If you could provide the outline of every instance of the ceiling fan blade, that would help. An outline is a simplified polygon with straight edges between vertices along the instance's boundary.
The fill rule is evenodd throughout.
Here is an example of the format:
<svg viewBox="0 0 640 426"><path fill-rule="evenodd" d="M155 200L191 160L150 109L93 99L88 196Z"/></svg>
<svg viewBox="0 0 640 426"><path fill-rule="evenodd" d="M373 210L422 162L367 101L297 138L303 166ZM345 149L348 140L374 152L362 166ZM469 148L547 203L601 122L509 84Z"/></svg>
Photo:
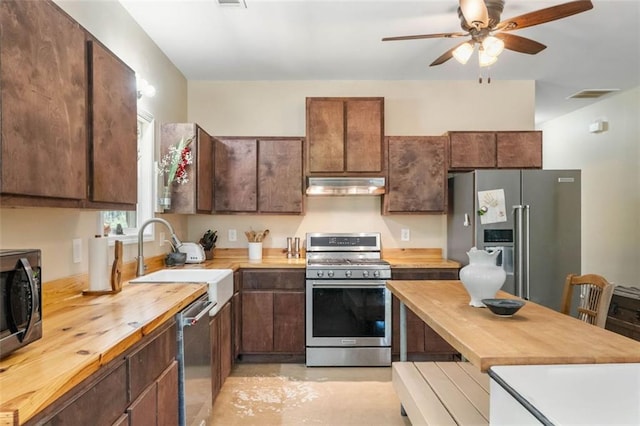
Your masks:
<svg viewBox="0 0 640 426"><path fill-rule="evenodd" d="M487 28L489 21L489 14L484 0L460 0L459 2L462 15L469 26L477 28Z"/></svg>
<svg viewBox="0 0 640 426"><path fill-rule="evenodd" d="M430 66L436 66L442 64L447 61L453 57L453 51L466 42L467 41L460 43L447 51L444 53L430 64Z"/></svg>
<svg viewBox="0 0 640 426"><path fill-rule="evenodd" d="M525 28L560 19L592 9L594 4L589 0L577 0L524 14L519 16L502 21L495 28L495 30L508 31Z"/></svg>
<svg viewBox="0 0 640 426"><path fill-rule="evenodd" d="M381 40L386 41L409 40L416 39L439 38L453 38L467 36L470 34L468 33L457 32L459 33L440 33L436 34L414 35L404 36L386 37Z"/></svg>
<svg viewBox="0 0 640 426"><path fill-rule="evenodd" d="M500 39L505 43L505 48L514 51L521 53L532 54L530 55L536 54L545 49L547 46L540 43L531 39L507 33L498 33L494 36Z"/></svg>

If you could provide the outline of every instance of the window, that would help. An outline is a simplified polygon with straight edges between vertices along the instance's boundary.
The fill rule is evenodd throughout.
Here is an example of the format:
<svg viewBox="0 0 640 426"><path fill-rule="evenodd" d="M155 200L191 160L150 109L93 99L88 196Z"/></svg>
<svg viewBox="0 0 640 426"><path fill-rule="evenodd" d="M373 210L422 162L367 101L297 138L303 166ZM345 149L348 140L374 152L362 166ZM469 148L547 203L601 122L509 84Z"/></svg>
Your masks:
<svg viewBox="0 0 640 426"><path fill-rule="evenodd" d="M103 211L99 216L99 228L113 240L117 239L129 243L137 242L137 235L139 227L147 220L153 217L155 206L156 176L154 162L154 117L145 111L138 111L138 172L138 198L136 211ZM144 240L149 241L154 239L152 224L145 229Z"/></svg>

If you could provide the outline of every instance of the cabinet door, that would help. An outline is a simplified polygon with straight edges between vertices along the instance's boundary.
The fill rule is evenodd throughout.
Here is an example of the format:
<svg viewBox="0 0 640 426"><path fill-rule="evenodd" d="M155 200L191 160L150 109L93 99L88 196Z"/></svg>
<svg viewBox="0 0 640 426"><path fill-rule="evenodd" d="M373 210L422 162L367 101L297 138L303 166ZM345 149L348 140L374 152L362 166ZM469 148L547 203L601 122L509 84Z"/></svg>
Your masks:
<svg viewBox="0 0 640 426"><path fill-rule="evenodd" d="M213 147L213 139L201 128L197 126L197 157L195 162L196 170L196 185L197 189L196 204L196 211L203 213L211 213L213 209Z"/></svg>
<svg viewBox="0 0 640 426"><path fill-rule="evenodd" d="M497 154L497 168L542 168L542 131L524 131L522 132L496 132Z"/></svg>
<svg viewBox="0 0 640 426"><path fill-rule="evenodd" d="M85 55L85 35L81 27L60 10L53 2L35 1L0 1L0 67L1 158L11 160L2 162L0 185L0 193L81 200L86 198L87 170L87 83Z"/></svg>
<svg viewBox="0 0 640 426"><path fill-rule="evenodd" d="M231 372L233 362L232 333L232 303L227 303L220 312L220 338L219 342L220 352L220 384L222 385Z"/></svg>
<svg viewBox="0 0 640 426"><path fill-rule="evenodd" d="M345 134L344 119L344 103L342 99L319 98L306 98L306 133L308 145L308 172L343 172L345 168L344 157L344 138Z"/></svg>
<svg viewBox="0 0 640 426"><path fill-rule="evenodd" d="M222 384L220 365L220 315L218 314L210 319L209 327L210 327L211 348L212 352L211 363L212 389L212 400L214 400L220 391Z"/></svg>
<svg viewBox="0 0 640 426"><path fill-rule="evenodd" d="M303 141L299 139L265 140L260 139L259 144L258 177L259 199L258 208L261 213L303 213Z"/></svg>
<svg viewBox="0 0 640 426"><path fill-rule="evenodd" d="M179 407L178 400L179 396L178 389L179 384L178 365L177 361L174 361L157 380L157 426L176 426L179 422Z"/></svg>
<svg viewBox="0 0 640 426"><path fill-rule="evenodd" d="M241 352L242 344L242 299L239 291L233 295L232 300L233 324L233 360L237 359Z"/></svg>
<svg viewBox="0 0 640 426"><path fill-rule="evenodd" d="M157 421L157 409L156 386L154 384L143 391L141 395L128 407L127 412L129 416L130 426L155 426Z"/></svg>
<svg viewBox="0 0 640 426"><path fill-rule="evenodd" d="M496 167L496 134L493 132L449 132L450 144L450 160L449 167L452 169L458 169L467 170L479 168L492 168Z"/></svg>
<svg viewBox="0 0 640 426"><path fill-rule="evenodd" d="M216 212L257 212L257 139L215 139L214 184L214 204Z"/></svg>
<svg viewBox="0 0 640 426"><path fill-rule="evenodd" d="M92 78L90 95L92 111L91 116L92 129L91 136L91 157L92 161L90 195L91 201L98 202L129 204L135 208L137 201L137 102L135 73L114 55L97 42L89 41L89 47L91 62Z"/></svg>
<svg viewBox="0 0 640 426"><path fill-rule="evenodd" d="M274 293L269 291L253 291L249 292L243 292L242 297L242 353L263 353L273 351L274 313Z"/></svg>
<svg viewBox="0 0 640 426"><path fill-rule="evenodd" d="M385 213L407 213L444 212L446 209L447 137L388 137L388 191L384 199Z"/></svg>
<svg viewBox="0 0 640 426"><path fill-rule="evenodd" d="M305 352L305 294L302 292L276 292L274 295L274 351L276 352L301 354Z"/></svg>
<svg viewBox="0 0 640 426"><path fill-rule="evenodd" d="M383 168L383 137L384 133L383 126L383 98L378 99L352 100L346 100L346 136L345 140L346 160L346 172L381 172Z"/></svg>

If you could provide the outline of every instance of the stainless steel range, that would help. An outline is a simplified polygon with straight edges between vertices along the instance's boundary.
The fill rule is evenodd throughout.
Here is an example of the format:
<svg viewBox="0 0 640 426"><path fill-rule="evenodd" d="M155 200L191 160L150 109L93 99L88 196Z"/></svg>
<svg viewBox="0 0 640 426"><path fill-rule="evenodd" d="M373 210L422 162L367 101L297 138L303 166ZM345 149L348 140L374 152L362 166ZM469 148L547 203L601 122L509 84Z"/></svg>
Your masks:
<svg viewBox="0 0 640 426"><path fill-rule="evenodd" d="M306 237L306 366L387 366L391 364L391 295L385 284L391 277L390 265L381 258L381 238L379 233L308 233Z"/></svg>

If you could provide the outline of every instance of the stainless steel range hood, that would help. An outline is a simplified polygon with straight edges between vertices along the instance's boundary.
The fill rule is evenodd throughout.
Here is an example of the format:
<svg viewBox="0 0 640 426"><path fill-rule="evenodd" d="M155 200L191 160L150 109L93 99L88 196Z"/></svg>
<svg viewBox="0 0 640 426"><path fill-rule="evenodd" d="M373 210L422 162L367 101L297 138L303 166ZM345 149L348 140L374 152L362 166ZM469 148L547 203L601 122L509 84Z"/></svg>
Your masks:
<svg viewBox="0 0 640 426"><path fill-rule="evenodd" d="M385 193L385 177L308 177L306 193L308 195L342 196L361 195L380 195Z"/></svg>

